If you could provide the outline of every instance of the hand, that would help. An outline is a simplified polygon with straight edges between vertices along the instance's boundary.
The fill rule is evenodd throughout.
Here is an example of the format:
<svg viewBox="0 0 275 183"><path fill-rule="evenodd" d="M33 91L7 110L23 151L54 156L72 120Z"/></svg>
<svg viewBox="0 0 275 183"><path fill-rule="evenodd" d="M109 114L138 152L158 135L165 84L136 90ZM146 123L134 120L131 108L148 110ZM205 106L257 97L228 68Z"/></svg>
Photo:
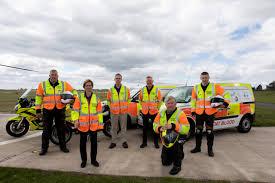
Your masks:
<svg viewBox="0 0 275 183"><path fill-rule="evenodd" d="M197 113L193 112L191 114L194 119L196 119L196 114Z"/></svg>
<svg viewBox="0 0 275 183"><path fill-rule="evenodd" d="M79 122L78 120L74 121L75 127L75 128L79 128L80 123Z"/></svg>
<svg viewBox="0 0 275 183"><path fill-rule="evenodd" d="M172 125L170 124L166 124L165 127L167 129L172 129Z"/></svg>
<svg viewBox="0 0 275 183"><path fill-rule="evenodd" d="M40 121L42 118L42 113L37 113L36 116Z"/></svg>

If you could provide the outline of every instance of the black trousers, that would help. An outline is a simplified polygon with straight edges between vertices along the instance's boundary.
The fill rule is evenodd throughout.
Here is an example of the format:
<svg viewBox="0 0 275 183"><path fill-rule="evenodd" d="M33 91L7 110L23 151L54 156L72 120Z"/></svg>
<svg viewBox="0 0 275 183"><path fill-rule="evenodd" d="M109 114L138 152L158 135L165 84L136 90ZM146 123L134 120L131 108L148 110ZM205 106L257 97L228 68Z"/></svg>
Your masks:
<svg viewBox="0 0 275 183"><path fill-rule="evenodd" d="M171 165L173 162L174 166L181 167L182 161L184 159L183 144L179 144L177 141L171 148L167 148L164 146L163 145L161 156L162 161L162 165L167 166Z"/></svg>
<svg viewBox="0 0 275 183"><path fill-rule="evenodd" d="M147 140L149 125L149 120L150 118L153 124L155 118L157 115L158 114L152 115L151 116L148 112L148 114L142 115L143 119L143 143L147 144ZM154 128L150 128L150 132L154 133L153 134L154 142L156 144L158 144L158 140L159 138L158 134L155 133L153 129Z"/></svg>
<svg viewBox="0 0 275 183"><path fill-rule="evenodd" d="M80 152L81 158L83 162L87 162L87 155L86 146L88 134L90 136L91 144L91 150L90 152L91 162L96 161L97 151L97 131L90 131L86 132L80 132Z"/></svg>
<svg viewBox="0 0 275 183"><path fill-rule="evenodd" d="M206 127L207 142L208 148L212 148L214 141L213 125L214 123L214 115L208 115L204 113L201 115L196 114L196 147L200 148L201 146L202 137L204 122Z"/></svg>
<svg viewBox="0 0 275 183"><path fill-rule="evenodd" d="M53 120L55 120L55 126L56 124L58 139L59 137L60 148L62 148L66 147L64 129L66 128L65 123L65 109L58 109L54 108L53 110L48 110L44 108L43 111L43 127L44 125L42 136L42 148L43 150L47 150L49 146L49 139L51 135L52 131Z"/></svg>

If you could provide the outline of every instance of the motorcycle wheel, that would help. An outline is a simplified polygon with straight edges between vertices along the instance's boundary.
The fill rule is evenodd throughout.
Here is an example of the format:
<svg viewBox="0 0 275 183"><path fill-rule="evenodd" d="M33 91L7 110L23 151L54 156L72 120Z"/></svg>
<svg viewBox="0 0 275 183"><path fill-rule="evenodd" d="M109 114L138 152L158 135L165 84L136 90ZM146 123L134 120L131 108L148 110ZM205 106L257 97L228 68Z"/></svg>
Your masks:
<svg viewBox="0 0 275 183"><path fill-rule="evenodd" d="M20 122L21 121L12 120L7 122L6 126L6 130L9 135L15 137L20 137L24 135L28 132L29 128L29 122L24 118L21 124L20 123L20 127L21 128L17 129L18 125Z"/></svg>
<svg viewBox="0 0 275 183"><path fill-rule="evenodd" d="M104 127L103 131L104 135L111 138L111 121L109 120L104 123Z"/></svg>
<svg viewBox="0 0 275 183"><path fill-rule="evenodd" d="M53 125L52 128L52 130L50 138L51 142L56 145L59 145L59 138L58 138L56 125ZM66 127L64 131L65 133L65 143L69 142L72 136L72 130L70 125L66 124Z"/></svg>

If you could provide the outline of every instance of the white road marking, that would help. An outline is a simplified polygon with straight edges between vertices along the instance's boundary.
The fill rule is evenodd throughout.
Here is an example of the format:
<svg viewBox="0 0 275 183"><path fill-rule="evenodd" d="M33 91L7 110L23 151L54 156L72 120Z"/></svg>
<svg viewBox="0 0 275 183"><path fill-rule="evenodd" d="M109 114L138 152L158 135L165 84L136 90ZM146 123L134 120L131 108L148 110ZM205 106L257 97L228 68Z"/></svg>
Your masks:
<svg viewBox="0 0 275 183"><path fill-rule="evenodd" d="M22 141L36 137L41 136L42 132L43 131L35 133L34 134L19 138L11 140L7 140L7 141L0 142L0 146L9 144L18 142Z"/></svg>
<svg viewBox="0 0 275 183"><path fill-rule="evenodd" d="M0 113L0 116L13 116L17 114L12 114L4 113Z"/></svg>

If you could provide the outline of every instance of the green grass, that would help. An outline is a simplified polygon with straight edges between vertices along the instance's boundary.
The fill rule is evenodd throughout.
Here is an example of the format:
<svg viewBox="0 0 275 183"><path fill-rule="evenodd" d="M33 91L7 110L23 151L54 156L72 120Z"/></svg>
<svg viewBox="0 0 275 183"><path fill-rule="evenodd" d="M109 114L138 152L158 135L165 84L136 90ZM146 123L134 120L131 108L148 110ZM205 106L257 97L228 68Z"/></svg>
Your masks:
<svg viewBox="0 0 275 183"><path fill-rule="evenodd" d="M275 91L255 91L254 93L256 101L256 102L271 103L275 104Z"/></svg>
<svg viewBox="0 0 275 183"><path fill-rule="evenodd" d="M273 109L266 107L262 107L256 106L256 123L254 123L254 126L275 126L275 113L274 109Z"/></svg>
<svg viewBox="0 0 275 183"><path fill-rule="evenodd" d="M24 92L24 90L0 90L0 112L4 112L9 113L13 112L13 109L17 102L17 100ZM34 96L34 91L32 91L31 95Z"/></svg>
<svg viewBox="0 0 275 183"><path fill-rule="evenodd" d="M224 183L230 181L207 181L189 180L177 178L148 178L134 177L112 176L94 175L90 175L79 173L61 172L47 171L28 169L10 168L6 168L0 167L0 183L27 183L31 182L48 183L55 183L59 182L66 183L85 183L83 182L92 183L146 183L150 182L155 183L203 183L201 182L208 183Z"/></svg>
<svg viewBox="0 0 275 183"><path fill-rule="evenodd" d="M0 89L0 112L5 113L14 113L13 109L16 104L18 99L24 92L24 90L4 90ZM97 95L101 100L101 101L106 100L106 96L107 94L106 90L95 90L95 92ZM35 90L31 90L30 97L27 98L35 98Z"/></svg>

